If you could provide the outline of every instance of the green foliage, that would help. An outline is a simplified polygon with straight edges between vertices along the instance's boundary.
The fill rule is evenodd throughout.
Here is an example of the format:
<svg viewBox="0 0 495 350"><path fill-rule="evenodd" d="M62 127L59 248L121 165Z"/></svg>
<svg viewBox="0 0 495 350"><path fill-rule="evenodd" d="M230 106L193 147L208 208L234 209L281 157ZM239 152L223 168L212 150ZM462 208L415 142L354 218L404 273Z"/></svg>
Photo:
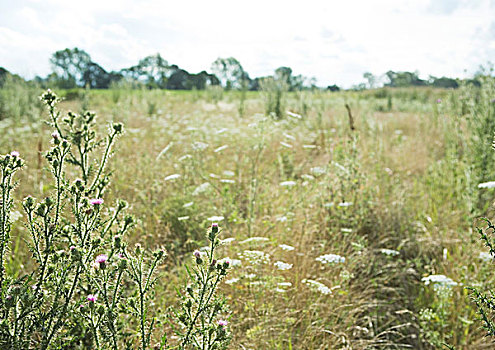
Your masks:
<svg viewBox="0 0 495 350"><path fill-rule="evenodd" d="M194 253L195 267L188 271L190 283L185 290L180 292L181 302L181 308L175 312L176 321L180 326L177 333L181 340L179 349L227 349L231 336L227 327L228 322L220 317L227 315L225 299L215 294L220 282L226 277L230 264L230 259L218 261L215 257L215 251L220 244L218 225L214 225L207 231L207 237L210 244L209 248L202 254L198 249Z"/></svg>
<svg viewBox="0 0 495 350"><path fill-rule="evenodd" d="M24 81L22 78L7 73L0 84L0 120L8 118L18 122L22 120L38 120L43 110L43 105L36 96L39 94L40 89L36 84Z"/></svg>
<svg viewBox="0 0 495 350"><path fill-rule="evenodd" d="M273 116L277 119L283 118L285 114L285 106L286 102L285 100L286 96L285 96L289 88L286 79L283 79L283 77L279 77L279 79L272 77L268 77L261 80L260 85L262 93L264 97L265 105L265 112L267 116Z"/></svg>

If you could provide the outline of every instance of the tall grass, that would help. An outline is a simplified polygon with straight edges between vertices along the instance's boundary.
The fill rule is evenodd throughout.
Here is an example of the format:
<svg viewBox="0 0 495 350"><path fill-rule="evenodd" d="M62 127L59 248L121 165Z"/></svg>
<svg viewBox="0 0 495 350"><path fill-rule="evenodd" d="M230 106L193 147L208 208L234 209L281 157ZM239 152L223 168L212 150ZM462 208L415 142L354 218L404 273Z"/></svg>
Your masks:
<svg viewBox="0 0 495 350"><path fill-rule="evenodd" d="M477 187L480 182L493 181L486 145L493 135L490 112L493 80L487 79L480 88L470 87L456 91L429 89L386 89L358 92L316 92L294 93L274 88L258 93L181 92L124 90L117 96L110 91L89 91L90 108L98 110L103 117L126 122L128 132L120 138L119 157L112 158L113 181L106 196L127 198L138 221L128 240L147 246L164 245L170 253L160 277L170 283L156 285L154 307L162 309L174 302L174 284L188 280L184 260L203 239L202 233L214 218L224 227L219 254L231 258L232 270L220 287L231 310L232 348L289 349L423 349L440 348L445 341L461 349L483 349L492 346L476 323L477 313L464 286L493 287L493 275L473 232L475 215L492 215L493 189ZM15 130L15 137L0 139L2 149L17 148L30 163L38 157L33 137L37 131L27 128ZM46 171L32 167L21 172L17 196L32 193L39 197L48 192ZM27 259L26 247L14 238L26 236L22 226L14 224L12 234L17 261ZM345 103L351 107L356 130L350 131ZM63 107L80 110L80 100L62 102ZM9 269L22 269L12 260ZM243 106L241 119L239 103Z"/></svg>

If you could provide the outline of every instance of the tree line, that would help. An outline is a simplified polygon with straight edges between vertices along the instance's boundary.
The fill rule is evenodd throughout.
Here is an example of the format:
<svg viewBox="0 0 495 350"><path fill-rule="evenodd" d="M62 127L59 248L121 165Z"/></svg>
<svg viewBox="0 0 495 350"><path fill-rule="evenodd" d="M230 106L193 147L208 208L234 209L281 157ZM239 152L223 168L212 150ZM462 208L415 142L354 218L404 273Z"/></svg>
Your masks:
<svg viewBox="0 0 495 350"><path fill-rule="evenodd" d="M211 73L204 70L196 74L191 73L175 64L171 64L158 53L141 59L136 65L116 71L107 71L99 64L93 61L88 53L83 50L76 48L71 49L67 48L53 53L50 59L52 72L44 78L38 76L33 80L43 86L55 86L65 89L84 87L95 89L108 89L121 83L125 83L137 87L144 87L150 89L188 90L196 89L202 90L209 86L221 86L227 90L259 90L263 80L271 78L284 81L287 85L289 91L293 91L314 88L316 79L308 79L300 75L294 75L290 67L281 67L276 69L273 76L265 77L259 77L252 79L238 60L232 57L226 58L219 58L211 64Z"/></svg>
<svg viewBox="0 0 495 350"><path fill-rule="evenodd" d="M209 73L204 70L195 74L189 72L175 64L171 64L158 53L141 59L136 65L116 71L108 71L99 64L93 61L88 53L78 48L66 49L54 52L50 59L52 71L47 77L36 76L33 80L42 87L56 87L64 89L78 88L105 89L116 87L123 83L134 87L144 87L150 89L188 90L202 90L210 86L220 86L227 90L245 90L257 91L271 81L275 81L279 84L283 84L288 91L299 91L307 89L317 89L315 77L310 79L301 75L295 75L290 67L278 67L271 76L251 78L238 60L233 57L225 58L219 58L212 63ZM459 86L460 80L444 77L439 78L432 76L427 80L420 79L417 72L401 72L389 71L380 77L366 72L363 76L364 82L353 86L354 90L372 89L380 86L393 87L428 86L443 88L455 88ZM4 68L0 67L0 85L2 80L8 73ZM340 87L334 84L325 88L331 91L339 91Z"/></svg>

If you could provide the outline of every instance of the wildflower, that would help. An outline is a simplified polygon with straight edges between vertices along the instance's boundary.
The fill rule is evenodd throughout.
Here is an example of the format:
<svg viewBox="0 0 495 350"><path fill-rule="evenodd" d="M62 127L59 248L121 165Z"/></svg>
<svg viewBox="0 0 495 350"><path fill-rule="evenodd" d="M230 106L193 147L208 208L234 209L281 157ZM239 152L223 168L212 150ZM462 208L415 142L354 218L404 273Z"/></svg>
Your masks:
<svg viewBox="0 0 495 350"><path fill-rule="evenodd" d="M221 183L225 183L234 184L235 182L234 180L230 179L221 179L220 181Z"/></svg>
<svg viewBox="0 0 495 350"><path fill-rule="evenodd" d="M165 177L164 181L174 180L182 176L179 174L173 174L171 175L170 175L166 177Z"/></svg>
<svg viewBox="0 0 495 350"><path fill-rule="evenodd" d="M302 283L307 284L310 288L315 290L321 293L321 294L328 295L332 293L330 288L325 285L322 283L314 280L308 279L304 279L303 278Z"/></svg>
<svg viewBox="0 0 495 350"><path fill-rule="evenodd" d="M222 320L222 319L217 322L219 326L223 327L226 326L227 326L228 322L226 320Z"/></svg>
<svg viewBox="0 0 495 350"><path fill-rule="evenodd" d="M195 250L193 254L196 258L200 258L201 256L201 252L199 250Z"/></svg>
<svg viewBox="0 0 495 350"><path fill-rule="evenodd" d="M87 296L87 300L92 303L96 302L97 298L97 296L92 294L90 294Z"/></svg>
<svg viewBox="0 0 495 350"><path fill-rule="evenodd" d="M389 249L381 249L380 252L386 255L393 256L399 255L400 253L400 252L395 250Z"/></svg>
<svg viewBox="0 0 495 350"><path fill-rule="evenodd" d="M73 245L71 245L69 249L71 251L73 251L77 248Z"/></svg>
<svg viewBox="0 0 495 350"><path fill-rule="evenodd" d="M494 188L495 186L495 181L492 181L488 182L480 183L478 186L478 188Z"/></svg>
<svg viewBox="0 0 495 350"><path fill-rule="evenodd" d="M91 199L90 202L91 205L95 205L95 206L103 204L104 200L103 202L103 199L99 198L95 199Z"/></svg>
<svg viewBox="0 0 495 350"><path fill-rule="evenodd" d="M489 261L491 261L493 259L492 255L488 252L480 252L478 258L486 262Z"/></svg>
<svg viewBox="0 0 495 350"><path fill-rule="evenodd" d="M292 268L293 266L293 264L286 263L281 261L277 261L273 264L277 267L278 270L288 270Z"/></svg>
<svg viewBox="0 0 495 350"><path fill-rule="evenodd" d="M60 136L58 132L56 131L54 131L51 135L53 139L57 140L57 138L58 140Z"/></svg>
<svg viewBox="0 0 495 350"><path fill-rule="evenodd" d="M300 176L302 177L300 178L302 178L306 180L313 180L315 179L314 176L308 174L304 174Z"/></svg>
<svg viewBox="0 0 495 350"><path fill-rule="evenodd" d="M432 275L425 277L422 278L422 280L425 284L426 285L433 284L437 285L436 284L449 287L458 285L458 283L454 281L450 278L443 275L438 274L436 275Z"/></svg>
<svg viewBox="0 0 495 350"><path fill-rule="evenodd" d="M215 222L216 221L220 221L224 220L224 217L222 216L213 216L206 219L209 221ZM212 228L215 224L218 228L218 223L214 224L212 224Z"/></svg>
<svg viewBox="0 0 495 350"><path fill-rule="evenodd" d="M225 280L226 285L227 284L231 284L235 283L239 281L239 278L231 278L233 279Z"/></svg>
<svg viewBox="0 0 495 350"><path fill-rule="evenodd" d="M246 250L243 252L238 254L243 258L245 259L250 263L254 265L263 264L267 264L270 260L270 256L267 254L261 251L255 250Z"/></svg>
<svg viewBox="0 0 495 350"><path fill-rule="evenodd" d="M13 157L19 157L20 153L17 151L13 151L9 154Z"/></svg>
<svg viewBox="0 0 495 350"><path fill-rule="evenodd" d="M283 250L288 251L293 251L295 248L292 246L284 244L282 244L278 246Z"/></svg>
<svg viewBox="0 0 495 350"><path fill-rule="evenodd" d="M302 116L298 114L288 111L287 112L288 116L292 117L296 119L302 119Z"/></svg>
<svg viewBox="0 0 495 350"><path fill-rule="evenodd" d="M227 257L219 260L218 263L223 265L226 261L231 267L240 266L241 264L241 260L235 259L231 259Z"/></svg>
<svg viewBox="0 0 495 350"><path fill-rule="evenodd" d="M440 98L436 100L437 103L441 103L442 102L442 98L441 100Z"/></svg>
<svg viewBox="0 0 495 350"><path fill-rule="evenodd" d="M104 254L100 254L102 255L98 255L95 260L96 263L100 265L98 266L103 269L104 267L105 269L105 265L108 259L108 256Z"/></svg>
<svg viewBox="0 0 495 350"><path fill-rule="evenodd" d="M346 258L339 255L333 254L327 254L317 257L315 260L325 264L340 263L344 263Z"/></svg>

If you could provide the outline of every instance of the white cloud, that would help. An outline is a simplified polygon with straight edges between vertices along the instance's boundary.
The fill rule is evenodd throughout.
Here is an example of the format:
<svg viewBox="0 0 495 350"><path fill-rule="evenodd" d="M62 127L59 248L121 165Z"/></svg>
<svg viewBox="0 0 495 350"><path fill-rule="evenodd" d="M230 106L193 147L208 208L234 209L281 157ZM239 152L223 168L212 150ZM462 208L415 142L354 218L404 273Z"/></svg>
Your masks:
<svg viewBox="0 0 495 350"><path fill-rule="evenodd" d="M252 76L271 74L280 65L290 66L296 74L317 77L321 85L337 83L346 86L362 81L362 74L367 70L379 75L389 70L418 70L423 74L462 76L465 69L472 71L492 58L495 51L495 5L493 0L390 0L333 2L312 0L296 3L254 0L235 4L228 0L167 2L159 0L134 1L128 0L90 0L83 2L60 0L10 2L0 15L0 65L14 72L28 76L49 73L49 56L56 50L68 47L79 47L90 53L93 59L107 69L118 69L135 64L146 55L159 52L171 63L175 63L192 72L210 68L210 64L219 56L235 56Z"/></svg>

